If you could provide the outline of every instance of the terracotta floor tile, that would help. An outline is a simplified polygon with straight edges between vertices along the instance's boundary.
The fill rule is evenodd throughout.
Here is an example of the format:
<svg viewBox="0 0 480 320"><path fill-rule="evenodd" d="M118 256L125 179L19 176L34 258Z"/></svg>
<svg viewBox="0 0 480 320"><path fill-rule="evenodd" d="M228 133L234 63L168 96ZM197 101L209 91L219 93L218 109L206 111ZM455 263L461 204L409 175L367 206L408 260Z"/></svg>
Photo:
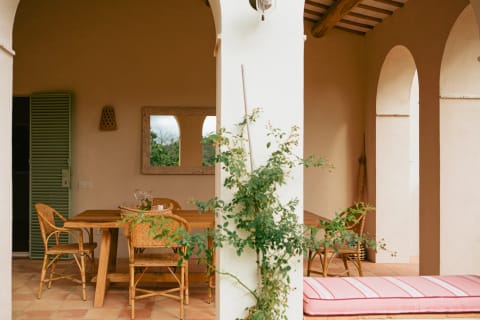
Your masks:
<svg viewBox="0 0 480 320"><path fill-rule="evenodd" d="M31 260L24 258L14 258L13 262L12 307L14 320L51 320L68 319L91 320L130 320L130 308L128 304L128 289L126 285L111 285L105 299L104 307L98 308L93 308L94 290L94 285L87 286L87 301L81 301L81 285L65 280L54 282L51 289L44 288L41 300L37 298L37 294L41 265L41 260ZM168 320L178 319L179 309L178 302L167 298L157 297L136 302L136 319L157 319ZM195 284L190 287L190 304L185 306L185 320L215 320L215 303L207 304L208 299L206 284ZM369 262L363 262L365 275L418 275L418 264L377 264ZM343 270L342 261L333 261L332 269ZM68 262L66 267L62 265L58 268L64 270L72 267ZM120 269L125 266L119 264Z"/></svg>
<svg viewBox="0 0 480 320"><path fill-rule="evenodd" d="M54 313L54 316L58 319L82 319L87 314L88 310L89 309L75 309L71 308L73 309L61 310L60 310Z"/></svg>
<svg viewBox="0 0 480 320"><path fill-rule="evenodd" d="M93 308L93 307L88 310L87 311L83 318L78 318L80 319L97 320L101 319L105 320L110 319L119 319L119 317L122 312L122 310L117 308L114 309L105 307L103 308Z"/></svg>
<svg viewBox="0 0 480 320"><path fill-rule="evenodd" d="M53 314L56 312L52 310L25 310L25 311L21 317L20 315L21 318L30 319L39 319L44 320L53 319Z"/></svg>

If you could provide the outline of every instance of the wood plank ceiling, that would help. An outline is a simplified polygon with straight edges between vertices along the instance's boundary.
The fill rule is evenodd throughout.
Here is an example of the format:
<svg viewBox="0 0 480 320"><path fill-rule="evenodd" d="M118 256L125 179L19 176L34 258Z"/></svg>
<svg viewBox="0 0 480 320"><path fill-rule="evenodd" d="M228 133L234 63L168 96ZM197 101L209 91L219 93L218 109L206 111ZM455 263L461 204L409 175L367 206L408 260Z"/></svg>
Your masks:
<svg viewBox="0 0 480 320"><path fill-rule="evenodd" d="M313 22L313 26L311 30L312 35L316 37L323 37L330 29L335 28L355 33L363 36L377 25L390 16L398 9L402 8L408 0L305 0L304 19Z"/></svg>
<svg viewBox="0 0 480 320"><path fill-rule="evenodd" d="M314 37L322 37L329 31L334 28L363 35L390 16L397 10L403 7L408 0L305 0L304 19L313 22L313 26L311 32ZM255 0L248 0L252 6L256 7ZM209 5L209 0L203 0L208 7ZM276 0L279 1L292 1L290 0Z"/></svg>

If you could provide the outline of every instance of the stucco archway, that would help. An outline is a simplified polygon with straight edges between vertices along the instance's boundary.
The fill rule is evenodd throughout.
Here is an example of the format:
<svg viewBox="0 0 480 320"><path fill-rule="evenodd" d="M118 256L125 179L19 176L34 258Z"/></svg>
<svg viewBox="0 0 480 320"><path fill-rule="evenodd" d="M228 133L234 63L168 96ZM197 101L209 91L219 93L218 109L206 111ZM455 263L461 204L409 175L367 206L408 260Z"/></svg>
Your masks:
<svg viewBox="0 0 480 320"><path fill-rule="evenodd" d="M478 200L478 182L480 178L480 146L478 142L480 135L480 75L480 45L479 30L473 8L469 5L464 9L453 26L447 41L442 61L440 79L440 205L440 273L445 274L478 272L478 266L480 262L480 235L477 227L479 219Z"/></svg>
<svg viewBox="0 0 480 320"><path fill-rule="evenodd" d="M377 240L384 239L390 249L398 252L395 257L388 251L378 251L376 258L376 262L409 262L418 257L419 238L418 215L418 80L415 63L409 50L403 46L394 46L386 56L379 78L377 95L376 114L377 139L376 144L376 161L377 165L376 178L377 191L376 198L376 222Z"/></svg>

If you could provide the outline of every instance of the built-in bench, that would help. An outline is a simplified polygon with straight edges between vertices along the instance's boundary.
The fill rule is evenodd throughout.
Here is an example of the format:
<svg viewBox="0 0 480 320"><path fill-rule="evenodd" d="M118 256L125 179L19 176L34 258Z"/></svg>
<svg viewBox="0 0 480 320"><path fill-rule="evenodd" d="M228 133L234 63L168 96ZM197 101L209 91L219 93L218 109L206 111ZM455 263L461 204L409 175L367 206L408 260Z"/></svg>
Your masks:
<svg viewBox="0 0 480 320"><path fill-rule="evenodd" d="M461 317L480 318L480 275L449 275L447 276L394 276L372 277L346 277L324 278L304 277L304 284L303 303L305 319L333 319L337 317L357 317L361 316L379 318L393 318L397 315L407 318L413 315L421 315L425 318L430 316L435 317Z"/></svg>

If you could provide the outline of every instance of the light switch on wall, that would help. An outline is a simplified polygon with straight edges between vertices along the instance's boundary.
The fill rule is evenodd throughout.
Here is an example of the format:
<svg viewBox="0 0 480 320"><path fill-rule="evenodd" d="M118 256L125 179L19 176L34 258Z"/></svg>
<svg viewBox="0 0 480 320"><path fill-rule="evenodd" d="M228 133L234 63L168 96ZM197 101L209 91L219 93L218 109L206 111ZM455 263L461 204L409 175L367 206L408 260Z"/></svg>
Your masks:
<svg viewBox="0 0 480 320"><path fill-rule="evenodd" d="M70 170L68 169L62 169L61 172L62 170L61 186L67 188L71 187L70 186Z"/></svg>

